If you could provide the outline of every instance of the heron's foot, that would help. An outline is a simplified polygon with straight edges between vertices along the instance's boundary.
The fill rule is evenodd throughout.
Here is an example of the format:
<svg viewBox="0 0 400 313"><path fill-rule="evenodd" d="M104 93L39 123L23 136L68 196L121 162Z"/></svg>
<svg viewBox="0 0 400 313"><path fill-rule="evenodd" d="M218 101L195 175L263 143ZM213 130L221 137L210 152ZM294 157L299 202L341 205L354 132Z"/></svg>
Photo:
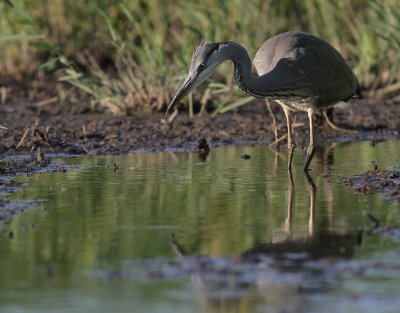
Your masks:
<svg viewBox="0 0 400 313"><path fill-rule="evenodd" d="M307 154L306 161L304 165L303 170L305 172L307 172L312 159L313 159L316 149L315 145L314 144L310 144L307 150Z"/></svg>

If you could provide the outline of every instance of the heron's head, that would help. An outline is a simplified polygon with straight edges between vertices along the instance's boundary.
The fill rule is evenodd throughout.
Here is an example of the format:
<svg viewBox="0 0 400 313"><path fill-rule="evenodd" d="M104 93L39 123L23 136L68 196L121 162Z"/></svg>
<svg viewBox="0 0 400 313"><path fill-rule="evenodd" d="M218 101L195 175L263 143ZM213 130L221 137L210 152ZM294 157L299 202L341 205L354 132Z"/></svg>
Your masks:
<svg viewBox="0 0 400 313"><path fill-rule="evenodd" d="M222 50L220 49L223 43L201 43L197 48L194 53L192 59L189 72L187 76L179 89L169 105L167 109L167 113L173 106L181 100L184 96L203 82L208 78L209 78L216 68L219 65L226 59Z"/></svg>

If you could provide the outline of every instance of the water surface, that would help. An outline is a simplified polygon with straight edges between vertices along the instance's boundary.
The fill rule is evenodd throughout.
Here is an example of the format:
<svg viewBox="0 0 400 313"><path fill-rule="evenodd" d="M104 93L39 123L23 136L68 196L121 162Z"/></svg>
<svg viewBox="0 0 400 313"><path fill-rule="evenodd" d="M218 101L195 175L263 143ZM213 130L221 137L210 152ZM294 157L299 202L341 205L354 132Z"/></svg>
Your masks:
<svg viewBox="0 0 400 313"><path fill-rule="evenodd" d="M396 268L400 254L399 244L391 239L359 231L371 227L371 221L362 214L367 210L385 224L400 224L400 207L379 195L365 196L352 193L337 181L343 175L352 175L372 168L371 161L375 160L380 168L389 168L399 164L400 142L392 140L372 146L367 142L340 145L321 149L312 163L311 183L301 171L304 158L299 152L295 153L292 185L286 169L286 153L276 154L266 147L232 146L215 148L204 162L192 153L139 153L121 156L95 156L60 159L73 166L65 173L43 173L17 177L25 185L7 198L19 201L37 199L34 208L17 215L14 219L1 225L0 250L0 312L267 312L281 311L294 312L396 312L400 304L399 272ZM272 286L261 286L257 282L239 292L221 286L219 293L209 293L200 276L193 280L193 275L180 275L176 277L150 278L153 267L168 269L169 260L180 260L171 242L171 233L188 256L201 255L231 260L259 249L295 249L294 253L323 254L323 247L333 242L339 243L336 254L346 259L336 264L337 270L350 272L328 286L324 292L291 290L291 279L298 279L282 272ZM370 272L360 276L351 274L351 266ZM371 273L370 263L384 265ZM245 154L252 155L248 161L240 157ZM7 238L11 230L13 239ZM312 182L316 188L313 194Z"/></svg>

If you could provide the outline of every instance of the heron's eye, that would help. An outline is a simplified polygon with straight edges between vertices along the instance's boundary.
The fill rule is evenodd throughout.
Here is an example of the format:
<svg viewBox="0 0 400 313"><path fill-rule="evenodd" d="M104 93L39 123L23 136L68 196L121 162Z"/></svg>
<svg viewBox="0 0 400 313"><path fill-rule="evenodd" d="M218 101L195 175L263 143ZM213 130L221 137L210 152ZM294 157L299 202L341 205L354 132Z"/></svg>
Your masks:
<svg viewBox="0 0 400 313"><path fill-rule="evenodd" d="M205 63L201 63L198 67L198 72L202 71L205 67L206 66Z"/></svg>

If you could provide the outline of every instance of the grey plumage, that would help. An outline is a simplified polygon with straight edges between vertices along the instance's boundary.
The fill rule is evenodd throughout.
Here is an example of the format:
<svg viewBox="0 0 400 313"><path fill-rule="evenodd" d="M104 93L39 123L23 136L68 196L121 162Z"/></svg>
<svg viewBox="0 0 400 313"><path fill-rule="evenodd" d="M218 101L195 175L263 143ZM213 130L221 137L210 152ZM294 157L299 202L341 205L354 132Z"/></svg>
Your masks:
<svg viewBox="0 0 400 313"><path fill-rule="evenodd" d="M187 93L209 77L219 64L227 60L232 60L234 65L234 78L240 89L251 96L275 100L282 106L286 115L288 128L289 167L290 169L294 145L292 139L290 112L299 110L307 112L310 120L310 143L307 153L307 159L303 170L307 170L315 151L313 117L322 109L329 108L342 101L347 101L355 95L360 95L360 88L357 78L340 53L327 42L320 38L312 35L300 32L287 32L273 37L264 42L253 60L258 76L251 73L252 63L246 49L239 44L232 41L216 43L201 43L194 52L188 76L169 105L167 111Z"/></svg>
<svg viewBox="0 0 400 313"><path fill-rule="evenodd" d="M292 95L303 97L307 96L312 98L316 101L315 105L319 108L330 106L335 104L340 101L346 101L356 93L359 93L359 84L357 79L353 72L341 55L327 42L315 36L309 34L298 32L289 32L272 37L265 42L258 51L253 62L259 75L274 74L277 80L281 82L282 87L290 86ZM291 81L287 81L290 75ZM285 92L280 96L286 96Z"/></svg>

